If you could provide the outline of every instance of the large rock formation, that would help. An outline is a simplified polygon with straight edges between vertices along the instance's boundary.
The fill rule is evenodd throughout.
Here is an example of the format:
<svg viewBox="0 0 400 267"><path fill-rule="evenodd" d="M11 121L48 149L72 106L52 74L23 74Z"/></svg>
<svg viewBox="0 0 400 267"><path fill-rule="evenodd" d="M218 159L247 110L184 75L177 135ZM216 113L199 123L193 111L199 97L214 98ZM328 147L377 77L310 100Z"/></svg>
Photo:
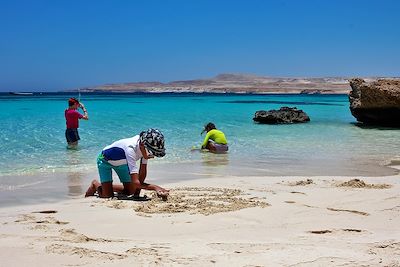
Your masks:
<svg viewBox="0 0 400 267"><path fill-rule="evenodd" d="M349 95L350 107L351 113L358 121L366 124L388 126L400 127L400 79L380 79L368 82L360 78L350 79L350 85L352 89Z"/></svg>
<svg viewBox="0 0 400 267"><path fill-rule="evenodd" d="M303 111L296 108L284 107L282 107L278 110L272 110L266 111L262 110L256 112L254 117L253 119L255 122L267 124L279 124L298 123L309 122L310 120L309 116Z"/></svg>

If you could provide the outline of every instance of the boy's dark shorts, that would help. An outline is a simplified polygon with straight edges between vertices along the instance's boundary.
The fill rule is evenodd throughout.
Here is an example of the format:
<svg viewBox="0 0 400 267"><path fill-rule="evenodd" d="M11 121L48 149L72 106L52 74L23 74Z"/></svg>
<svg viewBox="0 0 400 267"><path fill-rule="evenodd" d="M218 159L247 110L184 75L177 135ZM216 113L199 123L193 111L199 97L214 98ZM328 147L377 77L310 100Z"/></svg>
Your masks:
<svg viewBox="0 0 400 267"><path fill-rule="evenodd" d="M68 128L67 130L66 128L65 134L67 142L68 143L72 143L77 141L80 140L79 133L78 134L78 129L74 128Z"/></svg>

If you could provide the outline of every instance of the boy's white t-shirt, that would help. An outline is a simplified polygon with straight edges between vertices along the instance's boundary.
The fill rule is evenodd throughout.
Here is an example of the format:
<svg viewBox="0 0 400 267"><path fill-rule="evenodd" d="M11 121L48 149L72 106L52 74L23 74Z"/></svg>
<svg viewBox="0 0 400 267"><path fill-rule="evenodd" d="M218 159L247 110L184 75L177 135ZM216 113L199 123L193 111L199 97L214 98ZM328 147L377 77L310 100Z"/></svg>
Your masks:
<svg viewBox="0 0 400 267"><path fill-rule="evenodd" d="M147 164L148 159L144 159L139 147L139 135L136 136L129 138L119 140L105 147L102 152L105 160L109 163L114 166L119 166L127 164L130 172L130 174L136 173L140 172L136 162L141 159L141 164Z"/></svg>

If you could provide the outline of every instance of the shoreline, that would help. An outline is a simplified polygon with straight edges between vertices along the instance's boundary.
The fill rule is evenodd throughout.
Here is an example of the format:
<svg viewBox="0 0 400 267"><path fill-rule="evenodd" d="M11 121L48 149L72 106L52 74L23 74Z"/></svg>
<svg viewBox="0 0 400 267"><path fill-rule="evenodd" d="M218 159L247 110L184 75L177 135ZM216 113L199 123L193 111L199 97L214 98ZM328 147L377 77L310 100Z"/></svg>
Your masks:
<svg viewBox="0 0 400 267"><path fill-rule="evenodd" d="M395 161L383 166L382 165L370 166L358 171L356 167L347 174L345 171L329 173L334 169L320 166L315 166L306 170L298 168L281 172L265 167L256 169L252 166L243 166L237 167L227 164L223 158L216 161L213 160L209 161L205 160L201 162L156 164L149 166L147 182L157 184L164 184L184 182L195 180L234 177L263 177L267 180L276 177L282 177L282 179L290 179L293 177L302 177L305 179L322 176L345 177L384 177L400 175L400 167L399 162ZM37 173L33 175L7 175L0 177L4 181L11 181L18 177L22 177L30 183L25 184L5 186L1 187L0 208L11 206L24 206L43 202L47 203L56 202L82 197L90 183L94 179L98 179L97 169L90 170L81 170L67 171L52 173ZM118 177L114 173L113 178L115 183L119 183Z"/></svg>
<svg viewBox="0 0 400 267"><path fill-rule="evenodd" d="M162 202L155 198L148 202L140 202L99 199L94 197L71 199L60 202L14 207L0 208L1 237L0 244L3 263L8 266L63 266L67 265L96 266L158 265L233 266L255 265L260 266L356 266L363 265L384 266L400 264L399 202L400 179L398 174L393 176L361 177L325 176L303 177L284 177L232 176L190 180L161 185L172 189L168 202ZM359 182L350 182L357 177Z"/></svg>

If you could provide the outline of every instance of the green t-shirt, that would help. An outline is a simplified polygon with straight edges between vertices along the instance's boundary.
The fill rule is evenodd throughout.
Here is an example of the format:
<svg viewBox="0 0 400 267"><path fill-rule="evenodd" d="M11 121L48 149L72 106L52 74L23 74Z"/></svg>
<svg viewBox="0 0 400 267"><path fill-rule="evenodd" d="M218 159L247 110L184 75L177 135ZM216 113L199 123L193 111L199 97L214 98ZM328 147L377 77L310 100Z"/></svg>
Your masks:
<svg viewBox="0 0 400 267"><path fill-rule="evenodd" d="M227 141L225 136L223 132L219 130L215 129L213 129L208 132L207 133L204 140L202 144L202 148L204 148L207 144L209 140L210 139L214 141L215 143L220 144L227 144Z"/></svg>

